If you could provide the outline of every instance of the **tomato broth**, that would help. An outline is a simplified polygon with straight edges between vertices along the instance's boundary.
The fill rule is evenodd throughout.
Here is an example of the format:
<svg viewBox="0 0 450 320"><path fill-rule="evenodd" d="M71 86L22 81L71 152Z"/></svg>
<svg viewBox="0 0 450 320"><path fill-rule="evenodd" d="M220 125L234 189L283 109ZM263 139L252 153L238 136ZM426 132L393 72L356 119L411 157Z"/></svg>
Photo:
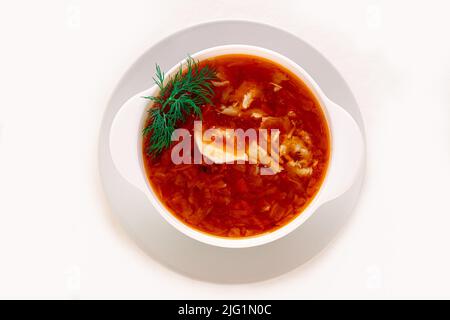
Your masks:
<svg viewBox="0 0 450 320"><path fill-rule="evenodd" d="M214 57L200 62L200 67L207 64L216 70L218 79L212 82L214 93L211 104L202 105L202 124L204 128L279 129L279 168L272 175L261 175L261 168L266 165L260 163L230 164L225 163L203 164L174 164L171 158L171 153L174 143L157 157L152 157L146 154L150 136L145 136L143 144L143 155L146 173L150 184L160 200L169 211L182 222L195 229L215 236L240 238L260 235L277 229L287 224L299 215L316 195L324 179L328 165L330 152L330 141L328 125L320 104L309 88L295 75L283 67L269 60L254 56L235 54ZM193 134L194 121L199 119L191 115L182 126Z"/></svg>

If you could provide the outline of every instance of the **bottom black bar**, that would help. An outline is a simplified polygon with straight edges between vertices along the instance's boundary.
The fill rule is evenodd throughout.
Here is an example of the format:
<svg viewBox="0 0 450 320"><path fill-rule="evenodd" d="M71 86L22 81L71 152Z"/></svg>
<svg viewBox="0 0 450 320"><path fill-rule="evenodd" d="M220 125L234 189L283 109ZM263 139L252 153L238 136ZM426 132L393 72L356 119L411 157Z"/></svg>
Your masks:
<svg viewBox="0 0 450 320"><path fill-rule="evenodd" d="M339 301L333 300L321 301L313 300L307 301L285 300L234 300L230 301L222 300L192 300L184 301L178 300L122 301L112 300L108 301L80 300L72 300L70 301L1 301L0 305L4 314L10 306L16 316L29 313L35 317L39 315L60 317L66 315L73 317L102 316L109 314L126 319L137 317L147 320L158 319L190 319L194 320L201 319L298 319L314 317L322 318L326 316L364 319L368 317L384 317L397 315L403 318L410 313L416 317L424 316L427 320L435 312L447 311L448 301L404 301L384 300L370 301L366 300L354 301L347 300Z"/></svg>

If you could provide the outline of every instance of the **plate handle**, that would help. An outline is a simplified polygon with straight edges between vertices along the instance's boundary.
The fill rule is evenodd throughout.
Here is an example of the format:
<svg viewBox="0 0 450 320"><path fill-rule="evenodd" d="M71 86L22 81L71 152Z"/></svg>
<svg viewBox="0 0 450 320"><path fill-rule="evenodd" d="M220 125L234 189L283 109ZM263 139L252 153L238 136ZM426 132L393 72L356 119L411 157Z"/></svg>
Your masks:
<svg viewBox="0 0 450 320"><path fill-rule="evenodd" d="M325 103L329 114L331 130L331 157L327 176L327 180L323 194L322 202L328 202L340 196L350 188L356 179L359 172L363 164L364 152L364 140L360 129L358 125L349 113L340 106L328 99Z"/></svg>
<svg viewBox="0 0 450 320"><path fill-rule="evenodd" d="M117 113L112 123L109 140L110 152L115 167L122 177L126 179L132 185L144 192L147 190L147 185L141 162L142 138L142 129L144 117L144 113L149 107L149 100L142 97L151 95L155 91L155 87L139 93L132 97L124 103Z"/></svg>

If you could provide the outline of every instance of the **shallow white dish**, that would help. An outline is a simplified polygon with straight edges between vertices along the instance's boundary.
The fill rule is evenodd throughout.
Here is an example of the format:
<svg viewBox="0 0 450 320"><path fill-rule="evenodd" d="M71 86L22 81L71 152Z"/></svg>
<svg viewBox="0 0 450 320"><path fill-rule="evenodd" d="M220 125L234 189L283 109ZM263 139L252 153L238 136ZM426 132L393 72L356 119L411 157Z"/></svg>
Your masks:
<svg viewBox="0 0 450 320"><path fill-rule="evenodd" d="M345 108L353 116L363 132L362 120L356 103L348 87L330 63L311 47L293 35L269 26L244 21L223 21L196 26L180 32L162 41L151 48L133 65L122 79L112 96L105 114L100 139L100 169L106 193L110 201L112 209L132 238L136 240L142 248L154 258L179 271L194 277L212 281L227 282L245 282L265 279L290 270L306 261L323 248L346 220L357 198L361 184L363 167L358 174L358 178L350 190L337 199L328 203L317 210L315 214L299 228L284 238L260 247L235 250L213 247L196 242L179 233L164 221L151 206L143 193L131 186L116 173L109 156L108 138L112 120L119 107L132 95L152 86L151 75L156 61L166 70L182 59L188 54L218 45L239 43L260 46L277 51L299 64L315 79L328 97Z"/></svg>
<svg viewBox="0 0 450 320"><path fill-rule="evenodd" d="M111 128L110 143L111 156L118 171L125 179L145 194L153 206L169 224L182 233L198 241L208 244L226 248L246 248L266 244L281 238L298 228L324 204L336 198L348 190L355 180L362 163L364 147L361 132L357 124L349 113L328 98L310 75L298 64L274 51L255 46L233 44L229 45L217 46L192 54L192 58L200 61L211 57L229 54L247 54L268 59L285 67L301 79L312 91L317 98L324 113L330 130L330 161L326 175L320 189L311 202L301 213L289 223L274 231L252 237L242 238L227 238L210 235L190 227L183 223L167 210L158 198L147 179L142 154L142 131L147 118L148 101L141 97L158 95L159 87L155 85L148 89L135 94L121 107L114 120ZM166 77L169 77L179 70L179 62L167 72Z"/></svg>

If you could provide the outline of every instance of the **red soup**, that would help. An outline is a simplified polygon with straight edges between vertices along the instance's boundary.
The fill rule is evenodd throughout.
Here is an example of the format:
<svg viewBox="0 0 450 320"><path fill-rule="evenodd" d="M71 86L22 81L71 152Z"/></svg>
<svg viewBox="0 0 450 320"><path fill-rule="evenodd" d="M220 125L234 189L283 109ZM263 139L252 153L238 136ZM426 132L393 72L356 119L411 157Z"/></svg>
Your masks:
<svg viewBox="0 0 450 320"><path fill-rule="evenodd" d="M200 67L206 64L216 69L218 80L212 82L214 93L211 104L202 106L202 128L257 129L279 129L279 166L273 170L273 174L262 175L260 170L268 164L254 163L174 164L171 158L172 147L163 151L158 157L149 157L146 152L149 142L150 136L144 137L143 152L147 177L159 199L172 214L184 223L197 230L221 237L250 237L273 231L287 224L299 215L314 197L322 184L328 165L330 150L329 131L325 117L318 101L308 87L295 75L283 67L269 60L254 56L238 54L218 56L200 62ZM182 126L194 135L194 116L190 116Z"/></svg>

